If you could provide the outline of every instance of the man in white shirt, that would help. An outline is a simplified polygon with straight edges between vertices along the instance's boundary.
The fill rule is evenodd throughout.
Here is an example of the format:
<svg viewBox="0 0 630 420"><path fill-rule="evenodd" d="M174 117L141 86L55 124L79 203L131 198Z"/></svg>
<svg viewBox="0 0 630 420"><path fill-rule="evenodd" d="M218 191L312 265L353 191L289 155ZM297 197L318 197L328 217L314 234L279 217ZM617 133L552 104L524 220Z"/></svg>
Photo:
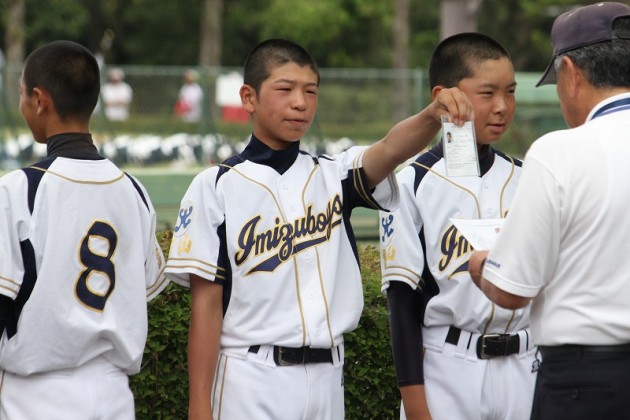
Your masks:
<svg viewBox="0 0 630 420"><path fill-rule="evenodd" d="M190 122L197 122L201 119L203 100L204 95L203 90L197 81L199 76L197 71L188 68L184 74L184 83L180 89L176 106L175 112L183 121Z"/></svg>
<svg viewBox="0 0 630 420"><path fill-rule="evenodd" d="M105 106L105 114L108 120L113 121L126 121L129 117L129 109L133 96L133 90L124 80L124 72L118 68L109 69L108 76L109 81L103 87L101 93Z"/></svg>
<svg viewBox="0 0 630 420"><path fill-rule="evenodd" d="M474 281L491 300L506 308L520 308L532 301L531 325L534 342L540 347L542 358L535 391L532 419L562 418L579 419L627 419L630 411L630 278L630 260L625 254L630 227L628 208L630 201L630 166L627 161L630 151L630 6L619 3L599 3L569 11L557 18L552 29L553 59L538 85L556 83L562 112L570 129L549 133L536 141L526 155L520 182L509 215L493 249L489 251L478 251L470 258L469 271Z"/></svg>

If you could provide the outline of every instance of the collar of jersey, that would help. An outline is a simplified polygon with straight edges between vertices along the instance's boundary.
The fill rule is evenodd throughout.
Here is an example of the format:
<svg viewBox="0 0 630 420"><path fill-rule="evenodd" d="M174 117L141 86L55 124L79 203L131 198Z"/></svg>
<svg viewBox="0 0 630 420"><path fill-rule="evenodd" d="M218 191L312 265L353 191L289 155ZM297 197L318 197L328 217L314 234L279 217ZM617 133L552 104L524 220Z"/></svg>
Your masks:
<svg viewBox="0 0 630 420"><path fill-rule="evenodd" d="M62 157L66 158L88 160L97 160L104 159L98 153L98 151L93 142L91 134L87 133L62 133L47 138L47 154L48 158Z"/></svg>
<svg viewBox="0 0 630 420"><path fill-rule="evenodd" d="M240 157L258 164L269 166L281 174L287 171L294 163L299 153L299 141L292 143L286 150L273 150L253 135L252 135L249 143L240 155Z"/></svg>

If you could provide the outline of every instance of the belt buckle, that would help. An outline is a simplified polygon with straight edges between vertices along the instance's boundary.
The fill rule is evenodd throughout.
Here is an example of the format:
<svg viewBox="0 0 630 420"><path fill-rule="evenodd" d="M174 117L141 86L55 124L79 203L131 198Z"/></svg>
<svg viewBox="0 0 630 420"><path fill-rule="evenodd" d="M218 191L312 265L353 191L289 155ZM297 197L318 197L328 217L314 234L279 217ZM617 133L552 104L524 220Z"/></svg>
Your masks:
<svg viewBox="0 0 630 420"><path fill-rule="evenodd" d="M275 346L274 349L275 357L275 361L278 366L289 366L293 364L289 362L284 360L283 355L283 347L279 346Z"/></svg>
<svg viewBox="0 0 630 420"><path fill-rule="evenodd" d="M478 338L477 343L477 355L479 359L491 359L495 357L495 355L490 355L485 353L486 347L486 339L501 339L503 335L499 334L490 334L486 335L482 335Z"/></svg>
<svg viewBox="0 0 630 420"><path fill-rule="evenodd" d="M278 366L291 366L301 363L294 360L286 360L284 357L284 347L280 346L275 346L274 349L274 360ZM304 349L302 349L302 355L301 353L302 363L304 363Z"/></svg>

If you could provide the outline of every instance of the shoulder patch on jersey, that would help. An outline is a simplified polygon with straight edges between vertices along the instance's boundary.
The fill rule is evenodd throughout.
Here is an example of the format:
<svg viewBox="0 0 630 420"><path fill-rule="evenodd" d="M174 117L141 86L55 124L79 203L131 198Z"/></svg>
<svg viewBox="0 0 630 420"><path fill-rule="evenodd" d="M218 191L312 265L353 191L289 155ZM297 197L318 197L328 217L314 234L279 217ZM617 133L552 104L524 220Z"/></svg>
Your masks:
<svg viewBox="0 0 630 420"><path fill-rule="evenodd" d="M392 236L395 230L392 226L395 218L394 214L381 212L380 222L382 227L382 234L380 238L381 242L381 248L382 258L384 263L386 267L389 266L392 261L394 261L396 254L396 249L392 242Z"/></svg>
<svg viewBox="0 0 630 420"><path fill-rule="evenodd" d="M394 215L390 213L383 213L381 217L381 223L383 230L383 234L381 237L381 242L385 243L387 239L391 237L394 232L394 228L391 227L394 221Z"/></svg>
<svg viewBox="0 0 630 420"><path fill-rule="evenodd" d="M174 236L180 236L184 235L189 228L193 221L193 212L194 208L193 203L189 201L182 202L182 204L178 212L178 217L176 226L173 228L173 232Z"/></svg>

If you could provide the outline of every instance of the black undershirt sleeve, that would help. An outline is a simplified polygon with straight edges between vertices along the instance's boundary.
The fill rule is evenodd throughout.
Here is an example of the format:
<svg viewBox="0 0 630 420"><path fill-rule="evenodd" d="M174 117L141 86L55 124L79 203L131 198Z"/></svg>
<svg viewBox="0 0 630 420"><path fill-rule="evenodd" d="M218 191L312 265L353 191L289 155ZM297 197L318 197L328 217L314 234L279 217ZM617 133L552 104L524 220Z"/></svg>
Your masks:
<svg viewBox="0 0 630 420"><path fill-rule="evenodd" d="M1 337L6 327L9 318L14 307L14 301L10 298L4 295L0 295L0 337Z"/></svg>
<svg viewBox="0 0 630 420"><path fill-rule="evenodd" d="M421 293L402 282L394 281L389 284L387 292L389 311L390 330L395 368L399 386L424 384L423 367L423 345L421 328L423 315L423 305Z"/></svg>

